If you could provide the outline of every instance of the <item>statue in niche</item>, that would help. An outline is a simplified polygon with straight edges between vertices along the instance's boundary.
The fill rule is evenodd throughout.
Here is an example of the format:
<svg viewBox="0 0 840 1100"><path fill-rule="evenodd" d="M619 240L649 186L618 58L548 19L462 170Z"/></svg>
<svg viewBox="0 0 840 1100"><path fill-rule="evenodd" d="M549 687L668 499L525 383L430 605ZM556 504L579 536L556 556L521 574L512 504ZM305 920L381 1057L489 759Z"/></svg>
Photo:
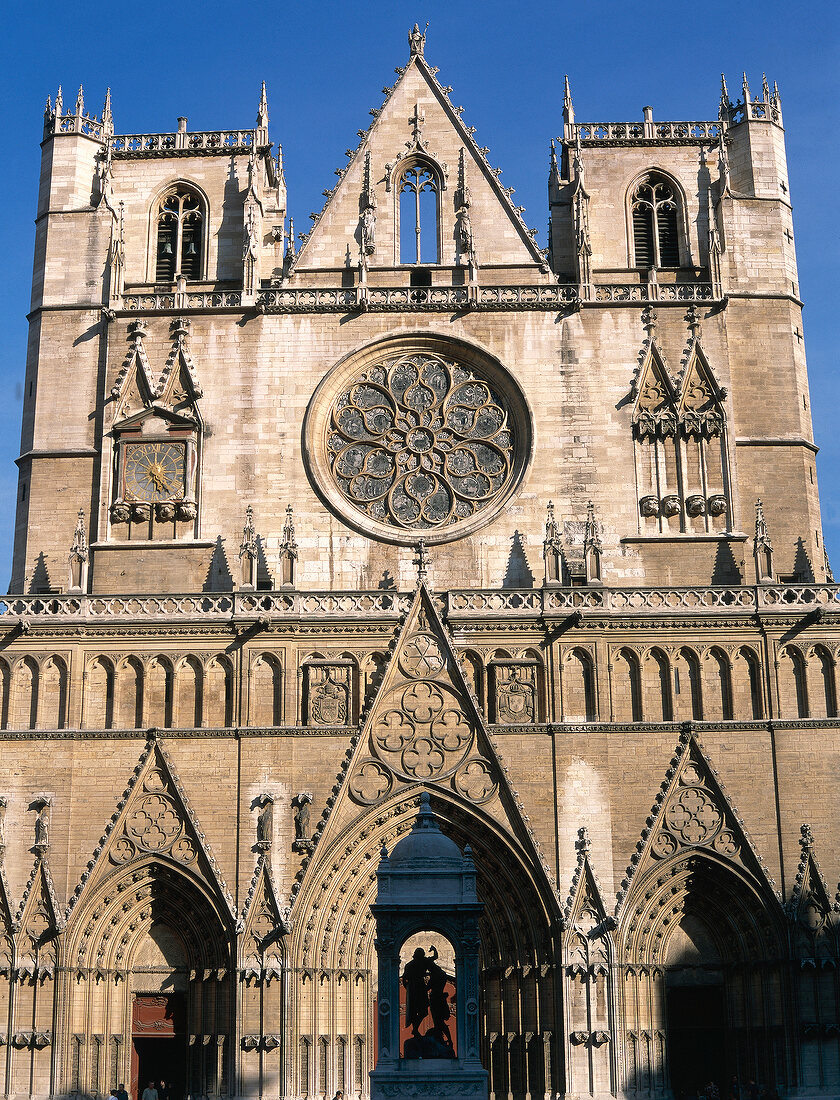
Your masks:
<svg viewBox="0 0 840 1100"><path fill-rule="evenodd" d="M456 213L457 225L456 229L457 233L458 244L461 255L472 261L474 256L474 241L470 215L469 204L465 204Z"/></svg>
<svg viewBox="0 0 840 1100"><path fill-rule="evenodd" d="M427 965L428 960L423 948L418 947L414 952L411 960L405 965L401 982L406 989L406 1025L411 1027L414 1039L420 1040L419 1026L428 1014L429 1008L429 994L426 983Z"/></svg>
<svg viewBox="0 0 840 1100"><path fill-rule="evenodd" d="M39 854L44 855L49 848L49 809L50 803L49 799L42 799L33 805L37 811L37 815L35 823L35 843L34 848Z"/></svg>
<svg viewBox="0 0 840 1100"><path fill-rule="evenodd" d="M310 834L310 804L312 800L311 792L303 791L298 794L293 801L294 811L295 837L293 844L293 851L312 851L313 843Z"/></svg>
<svg viewBox="0 0 840 1100"><path fill-rule="evenodd" d="M428 966L429 984L428 1001L433 1023L431 1033L436 1040L452 1049L453 1045L448 1023L451 1013L449 1002L449 995L445 990L445 986L448 980L446 973L437 963L438 953L435 947L431 945Z"/></svg>
<svg viewBox="0 0 840 1100"><path fill-rule="evenodd" d="M272 845L273 837L273 808L274 800L272 795L262 794L258 801L260 811L257 821L257 846L262 851L268 851Z"/></svg>

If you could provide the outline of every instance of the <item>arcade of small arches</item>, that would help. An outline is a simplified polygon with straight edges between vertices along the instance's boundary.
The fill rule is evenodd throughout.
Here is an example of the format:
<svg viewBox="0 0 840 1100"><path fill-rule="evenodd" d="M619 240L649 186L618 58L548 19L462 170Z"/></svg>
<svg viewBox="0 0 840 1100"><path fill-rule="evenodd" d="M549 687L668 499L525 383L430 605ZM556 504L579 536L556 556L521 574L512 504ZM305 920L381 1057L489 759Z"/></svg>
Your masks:
<svg viewBox="0 0 840 1100"><path fill-rule="evenodd" d="M372 701L388 660L384 650L365 653L315 651L302 655L291 678L275 652L250 651L244 682L240 686L235 663L227 654L100 654L86 658L81 678L67 655L53 653L0 657L0 729L31 729L98 728L106 729L268 727L295 724L310 726L349 726L357 724L364 707ZM489 721L501 725L570 722L756 721L775 713L782 719L837 718L837 658L827 646L789 643L780 647L769 678L758 649L748 644L697 646L611 644L606 663L592 644L562 645L553 670L540 648L461 650L462 671ZM779 699L778 709L769 705L769 698Z"/></svg>

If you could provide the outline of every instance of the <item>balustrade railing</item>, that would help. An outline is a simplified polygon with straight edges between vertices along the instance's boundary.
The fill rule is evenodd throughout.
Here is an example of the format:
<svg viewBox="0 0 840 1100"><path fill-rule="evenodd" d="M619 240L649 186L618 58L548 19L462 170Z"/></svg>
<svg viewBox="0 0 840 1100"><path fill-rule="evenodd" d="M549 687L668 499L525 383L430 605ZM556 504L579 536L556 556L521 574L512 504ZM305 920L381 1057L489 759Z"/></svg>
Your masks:
<svg viewBox="0 0 840 1100"><path fill-rule="evenodd" d="M718 121L693 121L659 122L651 120L640 121L609 123L570 123L566 129L565 140L575 142L579 136L581 142L641 144L652 141L671 141L708 143L717 141L726 124Z"/></svg>
<svg viewBox="0 0 840 1100"><path fill-rule="evenodd" d="M110 138L111 148L114 155L121 158L152 154L163 154L179 151L187 151L199 154L234 154L250 152L256 140L255 130L223 130L200 132L179 131L168 133L148 134L114 135Z"/></svg>
<svg viewBox="0 0 840 1100"><path fill-rule="evenodd" d="M242 295L241 291L227 292L211 291L179 292L155 292L127 293L122 295L119 305L122 310L129 312L156 312L173 310L200 309L242 308Z"/></svg>
<svg viewBox="0 0 840 1100"><path fill-rule="evenodd" d="M390 591L349 592L282 591L143 595L98 595L78 594L6 596L0 600L0 625L5 619L8 628L82 620L90 622L136 621L207 621L254 620L278 618L396 620L410 609L413 593ZM840 585L799 585L652 587L567 587L524 589L454 589L440 594L447 618L538 618L590 612L610 613L621 616L644 614L796 612L840 607Z"/></svg>
<svg viewBox="0 0 840 1100"><path fill-rule="evenodd" d="M626 283L592 284L590 288L585 288L584 297L595 302L609 302L613 303L632 302L644 303L651 302L703 302L715 300L715 288L711 282L676 283L664 284L653 282L630 284Z"/></svg>

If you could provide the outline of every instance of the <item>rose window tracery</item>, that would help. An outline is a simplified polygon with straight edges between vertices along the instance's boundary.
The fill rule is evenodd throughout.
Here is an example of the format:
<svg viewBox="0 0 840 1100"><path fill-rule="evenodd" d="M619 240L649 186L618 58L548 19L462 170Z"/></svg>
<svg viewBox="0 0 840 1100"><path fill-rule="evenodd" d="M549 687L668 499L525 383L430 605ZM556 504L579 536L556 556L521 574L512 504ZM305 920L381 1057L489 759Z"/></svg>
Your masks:
<svg viewBox="0 0 840 1100"><path fill-rule="evenodd" d="M420 349L416 345L366 356L356 371L344 363L321 401L313 401L309 422L316 425L311 437L310 462L326 495L351 521L397 541L412 541L422 533L436 541L457 537L496 514L518 482L530 450L530 422L523 399L498 366L471 362L478 357L474 351L462 361L445 353L443 339L427 339L428 349Z"/></svg>

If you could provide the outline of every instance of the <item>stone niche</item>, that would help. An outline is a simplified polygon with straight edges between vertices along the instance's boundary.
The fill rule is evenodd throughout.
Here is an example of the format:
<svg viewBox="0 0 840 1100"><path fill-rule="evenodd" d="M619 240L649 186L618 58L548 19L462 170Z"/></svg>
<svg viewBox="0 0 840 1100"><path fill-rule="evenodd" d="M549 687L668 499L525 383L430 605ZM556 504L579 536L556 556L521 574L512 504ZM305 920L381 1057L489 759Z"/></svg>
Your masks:
<svg viewBox="0 0 840 1100"><path fill-rule="evenodd" d="M479 1050L478 921L484 905L477 898L475 869L469 848L462 854L458 846L441 832L430 806L429 793L421 793L419 814L411 832L396 844L390 856L384 848L377 872L377 897L372 909L376 922L376 944L378 967L378 1045L376 1066L370 1074L371 1100L397 1100L404 1097L456 1097L472 1100L488 1100L488 1074L481 1066ZM457 994L456 1012L450 1013L449 1002ZM400 1010L401 998L406 1007L404 1020ZM428 955L423 945L429 939Z"/></svg>

